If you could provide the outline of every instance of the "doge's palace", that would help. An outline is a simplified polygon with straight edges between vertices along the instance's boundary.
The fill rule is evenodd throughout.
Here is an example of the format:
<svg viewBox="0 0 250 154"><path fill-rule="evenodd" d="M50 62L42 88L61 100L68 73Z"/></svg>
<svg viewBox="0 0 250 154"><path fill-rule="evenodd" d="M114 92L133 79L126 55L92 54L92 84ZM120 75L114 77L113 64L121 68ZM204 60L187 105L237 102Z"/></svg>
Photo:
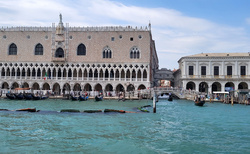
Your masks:
<svg viewBox="0 0 250 154"><path fill-rule="evenodd" d="M68 23L64 24L62 20L62 15L60 14L59 22L56 26L53 22L52 27L4 27L0 28L0 83L3 93L19 87L30 88L33 90L46 91L50 91L60 95L72 91L87 91L93 94L96 91L100 91L109 92L115 95L118 91L134 91L146 89L154 86L153 75L158 68L158 59L155 46L155 42L152 38L151 29L151 25L144 27L134 27L129 26L125 27L120 26L98 27L70 27Z"/></svg>

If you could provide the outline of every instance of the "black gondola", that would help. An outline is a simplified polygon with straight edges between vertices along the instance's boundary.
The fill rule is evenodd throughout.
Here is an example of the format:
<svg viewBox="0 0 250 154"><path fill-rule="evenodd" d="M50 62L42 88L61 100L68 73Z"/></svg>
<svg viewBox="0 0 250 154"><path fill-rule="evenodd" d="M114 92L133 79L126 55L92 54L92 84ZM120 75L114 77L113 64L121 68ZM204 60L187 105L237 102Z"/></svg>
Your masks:
<svg viewBox="0 0 250 154"><path fill-rule="evenodd" d="M29 93L24 93L23 95L26 100L32 100L33 98L33 96Z"/></svg>
<svg viewBox="0 0 250 154"><path fill-rule="evenodd" d="M12 100L16 99L16 96L12 93L6 93L7 98Z"/></svg>
<svg viewBox="0 0 250 154"><path fill-rule="evenodd" d="M197 106L203 106L205 103L204 99L203 101L194 101L194 104Z"/></svg>
<svg viewBox="0 0 250 154"><path fill-rule="evenodd" d="M84 101L88 100L88 96L79 96L78 100L79 98L79 101Z"/></svg>
<svg viewBox="0 0 250 154"><path fill-rule="evenodd" d="M32 95L32 99L35 100L40 100L41 98L41 96L35 96L34 94L30 94Z"/></svg>
<svg viewBox="0 0 250 154"><path fill-rule="evenodd" d="M17 94L13 94L15 95L15 99L20 100L24 99L24 95L21 93Z"/></svg>
<svg viewBox="0 0 250 154"><path fill-rule="evenodd" d="M78 100L78 97L76 97L71 95L71 100L74 101Z"/></svg>
<svg viewBox="0 0 250 154"><path fill-rule="evenodd" d="M104 96L95 96L95 101L102 101L103 97Z"/></svg>

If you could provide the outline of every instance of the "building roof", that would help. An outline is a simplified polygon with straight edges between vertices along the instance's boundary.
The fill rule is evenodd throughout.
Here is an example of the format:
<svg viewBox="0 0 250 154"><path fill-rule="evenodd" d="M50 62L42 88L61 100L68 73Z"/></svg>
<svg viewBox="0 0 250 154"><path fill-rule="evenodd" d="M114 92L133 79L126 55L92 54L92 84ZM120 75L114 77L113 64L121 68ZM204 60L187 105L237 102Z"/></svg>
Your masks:
<svg viewBox="0 0 250 154"><path fill-rule="evenodd" d="M179 63L182 59L189 58L220 58L225 57L223 58L229 57L227 58L234 57L250 57L250 52L244 52L240 53L203 53L187 56L181 57L178 61Z"/></svg>
<svg viewBox="0 0 250 154"><path fill-rule="evenodd" d="M250 53L200 53L202 54L198 54L187 56L185 57L239 57L246 56L250 56Z"/></svg>

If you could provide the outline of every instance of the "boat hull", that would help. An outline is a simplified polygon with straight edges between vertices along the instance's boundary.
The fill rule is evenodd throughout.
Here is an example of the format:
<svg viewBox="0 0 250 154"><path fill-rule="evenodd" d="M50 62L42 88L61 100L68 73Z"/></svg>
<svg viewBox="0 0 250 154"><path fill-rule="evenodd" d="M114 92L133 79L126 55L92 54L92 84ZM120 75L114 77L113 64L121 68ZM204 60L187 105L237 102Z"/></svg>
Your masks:
<svg viewBox="0 0 250 154"><path fill-rule="evenodd" d="M205 101L197 101L199 102L195 102L193 103L197 106L203 106L205 103Z"/></svg>

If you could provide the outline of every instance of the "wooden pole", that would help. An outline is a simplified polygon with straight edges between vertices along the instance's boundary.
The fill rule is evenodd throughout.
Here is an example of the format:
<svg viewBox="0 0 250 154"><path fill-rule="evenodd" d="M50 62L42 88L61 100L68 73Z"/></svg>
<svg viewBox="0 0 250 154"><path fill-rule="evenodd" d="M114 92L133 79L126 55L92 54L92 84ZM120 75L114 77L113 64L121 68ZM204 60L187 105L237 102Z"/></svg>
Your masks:
<svg viewBox="0 0 250 154"><path fill-rule="evenodd" d="M232 106L234 102L233 95L231 97L231 104Z"/></svg>
<svg viewBox="0 0 250 154"><path fill-rule="evenodd" d="M153 113L156 113L156 95L154 90L153 101Z"/></svg>

